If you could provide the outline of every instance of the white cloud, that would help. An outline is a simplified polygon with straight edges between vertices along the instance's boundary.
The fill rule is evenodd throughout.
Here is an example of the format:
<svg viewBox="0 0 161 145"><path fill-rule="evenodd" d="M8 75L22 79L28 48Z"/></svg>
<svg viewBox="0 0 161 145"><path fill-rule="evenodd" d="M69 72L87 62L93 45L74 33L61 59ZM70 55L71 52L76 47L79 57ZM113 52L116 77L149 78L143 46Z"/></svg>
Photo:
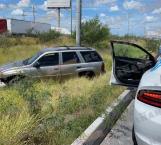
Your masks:
<svg viewBox="0 0 161 145"><path fill-rule="evenodd" d="M147 22L151 22L156 21L156 17L152 16L146 16L145 19Z"/></svg>
<svg viewBox="0 0 161 145"><path fill-rule="evenodd" d="M161 38L161 28L160 28L156 30L148 30L146 34L147 37L154 38Z"/></svg>
<svg viewBox="0 0 161 145"><path fill-rule="evenodd" d="M0 4L0 9L2 9L6 8L6 5L1 3Z"/></svg>
<svg viewBox="0 0 161 145"><path fill-rule="evenodd" d="M30 3L30 0L20 0L17 4L18 7L28 7Z"/></svg>
<svg viewBox="0 0 161 145"><path fill-rule="evenodd" d="M110 11L119 11L119 8L116 4L115 6L112 6L110 7Z"/></svg>
<svg viewBox="0 0 161 145"><path fill-rule="evenodd" d="M91 19L93 18L89 16L84 16L82 19L82 21L83 23L90 20Z"/></svg>
<svg viewBox="0 0 161 145"><path fill-rule="evenodd" d="M143 4L140 2L133 0L129 0L131 1L126 1L123 3L123 7L126 9L136 9L137 10L143 8Z"/></svg>
<svg viewBox="0 0 161 145"><path fill-rule="evenodd" d="M56 21L58 17L58 15L57 10L49 10L51 11L46 11L45 15L41 16L37 19L37 21L42 22L47 22L50 23L53 19L54 21L54 17ZM61 18L64 17L64 14L62 13L60 14ZM63 23L63 22L64 21L60 22ZM68 21L69 21L69 20L68 19Z"/></svg>
<svg viewBox="0 0 161 145"><path fill-rule="evenodd" d="M101 17L105 17L107 15L105 13L101 13L100 16Z"/></svg>
<svg viewBox="0 0 161 145"><path fill-rule="evenodd" d="M21 9L16 9L12 11L11 14L12 15L23 15L23 10Z"/></svg>
<svg viewBox="0 0 161 145"><path fill-rule="evenodd" d="M58 15L56 10L50 10L52 11L47 11L46 15L47 13L47 16L52 16L57 17L57 15Z"/></svg>
<svg viewBox="0 0 161 145"><path fill-rule="evenodd" d="M161 14L161 8L160 8L153 10L153 12L151 13L156 14Z"/></svg>
<svg viewBox="0 0 161 145"><path fill-rule="evenodd" d="M38 6L38 8L42 9L43 10L47 10L47 1L43 1L45 2L43 4Z"/></svg>
<svg viewBox="0 0 161 145"><path fill-rule="evenodd" d="M57 19L58 15L58 11L56 10L50 10L52 11L48 11L46 12L47 16L52 17L56 17ZM62 13L60 13L60 17L64 17L64 14Z"/></svg>
<svg viewBox="0 0 161 145"><path fill-rule="evenodd" d="M100 5L113 3L117 1L118 0L95 0L95 5L98 6Z"/></svg>
<svg viewBox="0 0 161 145"><path fill-rule="evenodd" d="M107 24L110 28L111 27L119 26L126 22L126 17L124 16L110 16L106 15L106 16L102 18L102 16L100 19L103 24Z"/></svg>

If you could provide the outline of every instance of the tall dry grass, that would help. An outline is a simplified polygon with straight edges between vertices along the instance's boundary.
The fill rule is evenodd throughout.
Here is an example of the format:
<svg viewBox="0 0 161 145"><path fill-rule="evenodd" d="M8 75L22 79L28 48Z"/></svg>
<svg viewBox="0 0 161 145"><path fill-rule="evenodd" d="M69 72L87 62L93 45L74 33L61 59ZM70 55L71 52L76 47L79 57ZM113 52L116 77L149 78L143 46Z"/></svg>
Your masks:
<svg viewBox="0 0 161 145"><path fill-rule="evenodd" d="M64 81L60 83L51 79L52 80L25 80L18 83L12 86L4 88L0 88L0 145L17 145L21 144L30 145L67 145L72 143L96 117L102 113L105 109L108 106L114 101L123 90L123 88L109 86L108 82L109 82L111 67L111 58L109 54L109 51L105 49L100 52L104 58L106 64L107 72L106 74L97 77L92 80L89 80L85 78L75 78ZM27 45L25 44L11 46L5 50L5 48L0 48L0 65L8 62L26 58L32 55L38 51L43 47L52 46L57 44L55 43L50 42L44 45L40 44ZM57 43L65 45L71 45L75 42L71 39L67 38L59 38Z"/></svg>

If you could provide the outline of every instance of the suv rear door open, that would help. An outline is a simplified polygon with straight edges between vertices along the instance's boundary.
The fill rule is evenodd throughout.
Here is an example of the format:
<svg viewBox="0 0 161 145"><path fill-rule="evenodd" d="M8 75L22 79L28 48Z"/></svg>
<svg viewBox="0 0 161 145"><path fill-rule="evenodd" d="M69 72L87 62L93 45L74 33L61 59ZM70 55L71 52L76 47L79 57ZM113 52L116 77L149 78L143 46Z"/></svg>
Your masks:
<svg viewBox="0 0 161 145"><path fill-rule="evenodd" d="M132 87L137 87L144 72L153 67L155 64L156 63L154 57L144 49L138 45L132 43L120 41L111 41L112 52L113 62L111 80L111 84L114 84L127 86Z"/></svg>

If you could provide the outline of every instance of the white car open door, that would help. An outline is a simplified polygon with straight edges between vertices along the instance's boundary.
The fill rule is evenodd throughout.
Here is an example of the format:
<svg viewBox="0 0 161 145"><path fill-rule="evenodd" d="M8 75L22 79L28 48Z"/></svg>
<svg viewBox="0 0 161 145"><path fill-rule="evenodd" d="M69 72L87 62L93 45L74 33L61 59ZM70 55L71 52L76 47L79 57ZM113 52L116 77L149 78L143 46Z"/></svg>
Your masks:
<svg viewBox="0 0 161 145"><path fill-rule="evenodd" d="M145 72L146 71L153 67L156 63L155 58L148 52L140 46L136 44L128 42L120 41L111 41L112 53L113 62L112 69L112 73L110 82L111 84L120 85L131 87L136 87L138 86L142 76Z"/></svg>

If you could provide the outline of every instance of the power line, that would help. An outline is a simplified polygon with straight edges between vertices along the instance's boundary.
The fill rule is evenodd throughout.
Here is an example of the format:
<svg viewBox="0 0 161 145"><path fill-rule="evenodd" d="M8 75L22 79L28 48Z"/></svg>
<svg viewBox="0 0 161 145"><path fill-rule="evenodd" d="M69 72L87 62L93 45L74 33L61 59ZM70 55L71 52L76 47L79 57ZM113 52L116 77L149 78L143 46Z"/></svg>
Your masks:
<svg viewBox="0 0 161 145"><path fill-rule="evenodd" d="M36 13L37 13L35 5L33 3L32 7L29 8L32 8L32 11L27 11L30 12L31 12L33 17L33 21L35 24L36 20Z"/></svg>

